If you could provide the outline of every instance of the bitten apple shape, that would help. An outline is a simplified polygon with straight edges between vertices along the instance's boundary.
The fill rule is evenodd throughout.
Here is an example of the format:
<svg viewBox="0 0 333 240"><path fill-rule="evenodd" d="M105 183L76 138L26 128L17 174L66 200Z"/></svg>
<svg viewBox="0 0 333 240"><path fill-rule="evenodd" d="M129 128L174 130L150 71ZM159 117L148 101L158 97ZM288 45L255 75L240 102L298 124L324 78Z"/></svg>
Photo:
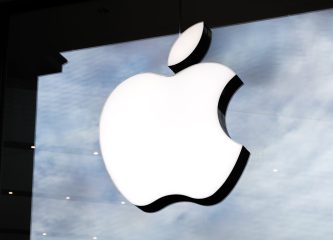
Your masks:
<svg viewBox="0 0 333 240"><path fill-rule="evenodd" d="M225 125L225 114L228 103L235 91L243 84L233 71L226 66L216 63L202 63L190 66L169 77L148 73L139 74L128 79L117 86L105 103L100 122L100 141L103 158L107 169L116 186L128 201L147 212L154 212L172 203L180 201L189 201L204 205L212 205L222 200L232 190L240 176L246 164L249 153L244 147L229 138Z"/></svg>

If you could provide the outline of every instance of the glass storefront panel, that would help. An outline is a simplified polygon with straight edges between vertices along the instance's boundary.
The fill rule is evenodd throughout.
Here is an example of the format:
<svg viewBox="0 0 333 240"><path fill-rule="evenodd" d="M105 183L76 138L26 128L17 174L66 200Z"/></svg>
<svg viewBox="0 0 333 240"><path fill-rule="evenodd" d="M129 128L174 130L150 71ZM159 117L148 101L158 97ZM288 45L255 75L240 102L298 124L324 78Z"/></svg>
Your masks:
<svg viewBox="0 0 333 240"><path fill-rule="evenodd" d="M207 207L189 203L175 203L155 213L146 213L127 202L115 187L105 168L99 146L99 120L103 105L111 92L121 82L138 73L149 72L170 76L174 74L167 66L168 53L178 35L173 35L97 47L61 53L68 61L62 73L40 76L38 83L38 94L31 239L109 239L235 239L329 239L333 232L331 206L333 199L333 166L332 162L333 124L333 54L332 10L321 11L213 29L212 45L203 62L218 62L232 68L245 83L231 100L227 113L227 128L231 137L250 151L251 155L243 174L235 188L225 200L216 205Z"/></svg>

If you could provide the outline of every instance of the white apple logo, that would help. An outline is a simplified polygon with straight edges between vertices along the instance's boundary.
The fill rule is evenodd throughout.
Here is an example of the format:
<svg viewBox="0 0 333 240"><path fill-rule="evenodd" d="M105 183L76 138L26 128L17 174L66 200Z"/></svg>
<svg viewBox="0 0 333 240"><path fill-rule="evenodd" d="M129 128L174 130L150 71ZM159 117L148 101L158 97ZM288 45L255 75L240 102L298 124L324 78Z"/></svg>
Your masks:
<svg viewBox="0 0 333 240"><path fill-rule="evenodd" d="M154 212L172 203L180 201L189 201L204 205L216 204L228 195L238 180L246 164L249 153L244 147L229 138L225 125L225 113L229 100L242 83L235 73L223 65L216 63L204 63L198 64L208 50L211 32L202 22L194 25L181 34L173 46L169 56L169 67L177 73L172 78L151 73L138 74L119 84L106 101L102 114L100 124L100 141L103 158L107 169L116 186L128 201L147 212Z"/></svg>

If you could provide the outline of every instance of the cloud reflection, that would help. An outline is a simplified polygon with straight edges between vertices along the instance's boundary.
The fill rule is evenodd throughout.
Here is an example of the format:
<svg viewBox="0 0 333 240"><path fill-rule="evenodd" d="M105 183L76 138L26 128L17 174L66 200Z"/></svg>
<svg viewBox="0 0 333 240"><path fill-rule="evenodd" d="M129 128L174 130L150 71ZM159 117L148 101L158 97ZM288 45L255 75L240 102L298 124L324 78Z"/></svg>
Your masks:
<svg viewBox="0 0 333 240"><path fill-rule="evenodd" d="M235 140L248 148L252 155L242 177L232 193L220 204L208 208L188 203L178 203L153 214L146 214L130 204L121 204L124 199L113 185L106 171L100 155L93 155L94 150L99 152L98 137L99 116L105 100L115 86L130 76L143 72L152 72L169 75L173 74L166 66L168 52L176 36L169 36L93 48L63 53L69 62L62 73L41 77L39 81L34 182L34 190L31 240L40 239L42 232L48 232L47 239L91 239L93 235L101 239L192 239L251 239L255 240L278 239L330 239L333 234L332 222L333 180L333 133L333 53L332 9L293 16L214 29L212 46L205 60L223 63L236 71L245 84L235 95L230 104L227 116L228 131ZM71 196L71 200L65 200L65 196Z"/></svg>

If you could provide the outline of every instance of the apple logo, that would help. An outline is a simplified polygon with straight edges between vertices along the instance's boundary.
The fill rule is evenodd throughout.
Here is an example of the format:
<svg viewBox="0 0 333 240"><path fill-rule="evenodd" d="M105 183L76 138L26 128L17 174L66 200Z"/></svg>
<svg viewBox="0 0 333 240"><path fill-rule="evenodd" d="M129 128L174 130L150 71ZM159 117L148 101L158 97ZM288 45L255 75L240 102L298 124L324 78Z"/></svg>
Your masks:
<svg viewBox="0 0 333 240"><path fill-rule="evenodd" d="M172 203L183 201L187 201L203 205L213 205L223 200L231 191L236 184L244 169L250 154L246 148L230 139L226 128L225 117L228 103L235 92L243 83L236 74L226 66L216 63L199 63L208 50L211 38L211 30L201 21L183 32L174 44L169 54L168 65L176 74L170 77L163 76L152 73L143 73L131 77L117 86L108 98L103 109L100 122L100 142L102 154L107 170L115 185L127 200L145 212L155 212Z"/></svg>

